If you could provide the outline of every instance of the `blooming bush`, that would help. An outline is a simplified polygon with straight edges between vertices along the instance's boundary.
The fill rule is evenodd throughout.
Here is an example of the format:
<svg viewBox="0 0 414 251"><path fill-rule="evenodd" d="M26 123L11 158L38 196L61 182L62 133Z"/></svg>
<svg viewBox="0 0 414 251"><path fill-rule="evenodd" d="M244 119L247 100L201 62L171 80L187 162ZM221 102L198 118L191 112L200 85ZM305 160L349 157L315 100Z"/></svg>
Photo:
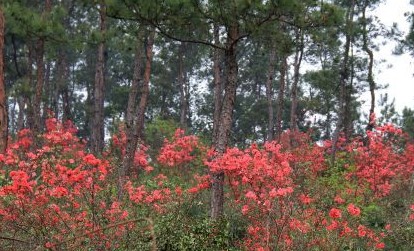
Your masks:
<svg viewBox="0 0 414 251"><path fill-rule="evenodd" d="M222 250L301 250L320 249L327 250L350 249L400 249L402 243L413 243L409 236L414 218L413 180L414 164L414 147L406 141L401 131L389 125L377 128L364 140L356 139L348 144L342 141L334 166L326 162L329 146L314 145L306 134L298 133L282 135L281 142L267 142L262 145L253 144L245 149L229 148L221 155L201 144L198 138L177 129L172 140L166 140L156 158L150 158L146 153L150 146L141 145L134 158L134 166L146 171L130 177L123 188L124 196L118 197L117 169L125 152L125 134L121 131L113 136L111 145L101 159L87 152L84 143L76 137L76 130L71 123L62 124L51 118L46 123L46 131L39 140L41 146L32 144L34 138L29 130L21 130L4 154L0 154L0 245L7 249L40 249L61 250L85 247L96 250L129 250L184 249L190 246L199 250L211 248ZM211 184L210 173L225 173L226 213L219 222L208 221L208 190Z"/></svg>

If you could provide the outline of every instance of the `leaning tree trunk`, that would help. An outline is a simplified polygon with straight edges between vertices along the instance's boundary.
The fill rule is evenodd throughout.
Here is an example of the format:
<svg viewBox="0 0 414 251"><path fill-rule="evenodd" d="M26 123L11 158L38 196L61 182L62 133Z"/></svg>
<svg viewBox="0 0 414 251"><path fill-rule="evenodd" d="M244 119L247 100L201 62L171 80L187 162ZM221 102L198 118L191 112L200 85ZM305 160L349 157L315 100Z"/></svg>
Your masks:
<svg viewBox="0 0 414 251"><path fill-rule="evenodd" d="M269 62L267 75L266 86L266 94L268 110L268 124L266 140L268 141L272 141L274 136L274 119L273 98L273 80L275 73L276 54L276 50L275 46L272 45L272 47L269 56Z"/></svg>
<svg viewBox="0 0 414 251"><path fill-rule="evenodd" d="M105 61L104 56L105 46L105 37L100 41L98 46L98 50L96 66L95 72L94 95L94 111L92 123L91 140L91 149L94 154L99 154L102 152L104 145L104 96L105 86L104 75ZM100 31L103 37L105 36L106 30L106 6L102 1L99 5L100 25Z"/></svg>
<svg viewBox="0 0 414 251"><path fill-rule="evenodd" d="M280 74L279 89L277 101L276 118L276 137L279 142L282 132L282 120L284 104L284 100L286 83L286 75L288 68L287 56L285 55L282 60L280 70Z"/></svg>
<svg viewBox="0 0 414 251"><path fill-rule="evenodd" d="M7 101L6 92L4 77L4 38L5 24L5 20L2 5L0 5L0 152L5 152L7 147L8 129Z"/></svg>
<svg viewBox="0 0 414 251"><path fill-rule="evenodd" d="M214 140L213 144L215 149L219 154L223 154L228 144L232 125L232 119L236 93L237 83L238 67L236 54L237 52L237 43L239 35L238 25L236 24L228 26L227 43L225 54L226 79L225 86L225 90L220 117L218 122L217 135ZM217 219L223 215L224 207L224 172L211 173L212 180L211 195L211 219Z"/></svg>

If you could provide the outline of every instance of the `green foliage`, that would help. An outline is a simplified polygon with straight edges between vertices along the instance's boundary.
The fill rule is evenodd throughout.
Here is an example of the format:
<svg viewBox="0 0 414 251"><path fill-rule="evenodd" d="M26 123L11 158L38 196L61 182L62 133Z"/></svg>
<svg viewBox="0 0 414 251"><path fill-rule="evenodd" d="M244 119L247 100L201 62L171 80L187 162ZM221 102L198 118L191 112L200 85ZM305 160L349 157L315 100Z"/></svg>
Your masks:
<svg viewBox="0 0 414 251"><path fill-rule="evenodd" d="M151 122L147 123L145 130L145 141L147 145L151 146L149 151L151 156L153 156L160 151L159 150L163 144L165 139L171 140L174 134L175 130L179 127L177 123L170 119L155 118Z"/></svg>

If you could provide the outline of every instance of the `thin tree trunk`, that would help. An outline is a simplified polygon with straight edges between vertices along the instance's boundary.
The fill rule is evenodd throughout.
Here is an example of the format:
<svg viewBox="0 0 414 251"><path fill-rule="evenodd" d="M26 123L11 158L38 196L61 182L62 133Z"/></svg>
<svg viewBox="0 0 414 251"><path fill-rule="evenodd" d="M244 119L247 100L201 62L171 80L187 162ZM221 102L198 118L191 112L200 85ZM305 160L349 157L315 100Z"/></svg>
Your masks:
<svg viewBox="0 0 414 251"><path fill-rule="evenodd" d="M217 133L214 144L215 149L219 154L223 154L228 144L232 125L232 119L237 87L238 64L237 61L237 40L239 36L239 29L238 24L233 24L228 27L227 36L227 47L225 51L226 77L224 98L223 100L221 114L218 126ZM211 219L217 219L223 215L224 207L224 175L223 171L218 173L212 173L211 202Z"/></svg>
<svg viewBox="0 0 414 251"><path fill-rule="evenodd" d="M41 123L42 119L41 112L41 105L43 89L45 75L44 58L45 37L40 37L37 42L36 49L36 59L37 73L35 90L35 94L33 102L33 132L35 136L41 132ZM47 19L46 15L51 11L51 0L45 0L45 8L42 14L42 19Z"/></svg>
<svg viewBox="0 0 414 251"><path fill-rule="evenodd" d="M94 154L99 154L102 152L104 145L104 100L105 84L104 75L105 61L104 57L105 47L105 38L103 38L100 42L98 46L98 50L96 66L95 74L94 95L94 114L92 123L91 140L91 149ZM102 36L105 37L106 30L106 7L103 1L99 4L100 26L100 31Z"/></svg>
<svg viewBox="0 0 414 251"><path fill-rule="evenodd" d="M187 80L185 75L184 62L183 57L187 46L184 42L181 42L179 49L178 56L179 57L178 62L178 82L180 90L180 127L185 130L187 129L188 125L188 108L189 90Z"/></svg>
<svg viewBox="0 0 414 251"><path fill-rule="evenodd" d="M376 84L373 76L373 72L374 56L373 51L369 48L368 41L367 21L366 16L366 10L369 4L369 0L365 0L364 5L362 12L363 32L363 50L367 53L369 58L368 65L368 72L367 81L369 85L369 87L371 98L370 106L368 123L366 129L367 131L371 131L373 130L375 121L374 122L375 108L375 92Z"/></svg>
<svg viewBox="0 0 414 251"><path fill-rule="evenodd" d="M25 110L25 114L23 112L22 117L20 130L25 128L23 127L32 128L34 127L34 114L33 107L31 104L31 99L28 94L25 91L23 94L22 107L22 111ZM33 66L34 56L33 49L33 45L29 40L28 45L28 59L27 70L26 75L27 83L31 88L34 84L33 75ZM26 120L24 120L24 115L27 115L26 116ZM20 103L19 106L20 108Z"/></svg>
<svg viewBox="0 0 414 251"><path fill-rule="evenodd" d="M274 136L274 119L273 98L273 80L275 73L276 54L276 50L275 46L272 46L269 56L269 62L267 74L266 87L266 94L268 110L268 124L266 140L268 141L272 141Z"/></svg>
<svg viewBox="0 0 414 251"><path fill-rule="evenodd" d="M51 110L51 101L53 86L50 86L53 84L50 80L51 67L51 63L49 61L46 65L44 80L44 89L45 97L47 97L47 100L44 105L43 113L41 117L41 125L45 123L44 122L48 117Z"/></svg>
<svg viewBox="0 0 414 251"><path fill-rule="evenodd" d="M44 54L44 38L39 38L36 48L36 59L37 73L36 80L35 93L33 103L33 109L32 107L33 113L33 132L35 136L40 133L41 127L41 102L43 89L44 79L44 58L43 60Z"/></svg>
<svg viewBox="0 0 414 251"><path fill-rule="evenodd" d="M18 99L17 100L19 109L17 117L16 127L16 131L18 132L24 128L24 114L25 106L24 97L18 97Z"/></svg>
<svg viewBox="0 0 414 251"><path fill-rule="evenodd" d="M283 58L280 69L280 73L279 90L277 99L276 120L276 138L279 142L282 132L282 121L284 104L284 100L286 83L286 76L288 68L287 56L285 55Z"/></svg>
<svg viewBox="0 0 414 251"><path fill-rule="evenodd" d="M151 67L153 55L153 49L155 34L155 29L151 28L148 38L146 49L146 59L143 78L143 82L141 96L136 112L137 121L136 128L136 137L137 141L143 137L144 133L145 113L147 108L149 95L150 90L149 85L151 73Z"/></svg>
<svg viewBox="0 0 414 251"><path fill-rule="evenodd" d="M0 152L4 153L7 147L8 131L8 124L7 103L6 88L4 78L4 38L5 24L5 20L2 5L0 5Z"/></svg>
<svg viewBox="0 0 414 251"><path fill-rule="evenodd" d="M344 126L345 119L346 113L346 101L347 87L347 83L349 76L349 54L351 46L351 42L352 38L351 33L352 31L355 2L355 0L352 0L350 7L348 9L346 24L345 29L345 50L344 50L342 66L340 71L339 90L339 104L338 119L336 127L333 135L332 146L332 154L331 159L332 165L335 161L335 157L337 148L337 143L339 139L339 136Z"/></svg>
<svg viewBox="0 0 414 251"><path fill-rule="evenodd" d="M219 124L222 105L222 81L221 77L220 56L221 52L218 48L213 48L213 97L214 101L213 124L213 142L217 142ZM219 39L219 27L216 25L214 25L213 32L214 42L217 46L220 42Z"/></svg>
<svg viewBox="0 0 414 251"><path fill-rule="evenodd" d="M298 101L297 96L298 88L300 73L300 68L303 56L304 38L302 31L302 30L298 29L297 31L296 38L297 43L294 64L294 70L293 81L291 89L291 101L290 122L290 128L291 132L295 132L298 130L297 119L297 109Z"/></svg>

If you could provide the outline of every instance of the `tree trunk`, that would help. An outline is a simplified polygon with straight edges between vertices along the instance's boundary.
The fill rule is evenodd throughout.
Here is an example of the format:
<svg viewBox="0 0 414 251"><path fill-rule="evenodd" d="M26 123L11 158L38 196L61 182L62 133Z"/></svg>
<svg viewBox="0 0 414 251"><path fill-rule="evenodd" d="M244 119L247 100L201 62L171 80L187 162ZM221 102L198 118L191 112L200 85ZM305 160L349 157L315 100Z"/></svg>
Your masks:
<svg viewBox="0 0 414 251"><path fill-rule="evenodd" d="M136 112L137 119L136 130L136 137L137 141L144 136L144 132L145 112L148 104L149 92L150 92L149 85L151 73L151 68L153 53L153 49L155 34L155 29L151 28L148 38L146 49L146 59L144 71L143 82L141 96Z"/></svg>
<svg viewBox="0 0 414 251"><path fill-rule="evenodd" d="M276 118L276 138L279 142L282 132L282 122L284 103L285 90L286 82L286 76L288 68L287 56L285 55L283 58L280 69L280 74L279 89L277 101Z"/></svg>
<svg viewBox="0 0 414 251"><path fill-rule="evenodd" d="M269 57L269 62L267 75L266 86L266 94L268 109L268 124L266 140L268 141L272 141L274 136L274 119L273 98L273 80L275 72L276 54L276 47L272 46Z"/></svg>
<svg viewBox="0 0 414 251"><path fill-rule="evenodd" d="M302 60L303 55L304 41L304 37L301 29L298 28L296 36L296 40L297 42L295 55L294 66L294 70L293 81L291 89L291 100L290 123L290 128L291 132L295 132L298 130L297 119L297 107L298 101L297 97L298 87L300 75L300 68Z"/></svg>
<svg viewBox="0 0 414 251"><path fill-rule="evenodd" d="M184 62L183 57L187 46L184 42L181 42L179 49L178 56L179 56L178 65L179 68L178 73L178 82L180 90L180 127L185 130L187 129L188 125L188 114L189 104L188 106L189 100L189 86L185 75Z"/></svg>
<svg viewBox="0 0 414 251"><path fill-rule="evenodd" d="M217 142L218 132L219 125L220 119L222 100L222 83L221 74L220 59L220 55L221 51L217 48L213 48L213 97L214 101L213 124L213 142ZM213 32L214 42L217 46L220 42L219 39L219 27L216 25L214 25Z"/></svg>
<svg viewBox="0 0 414 251"><path fill-rule="evenodd" d="M127 141L126 144L126 151L125 155L123 159L123 164L121 169L120 167L119 178L119 186L120 195L122 192L122 187L124 183L124 177L130 169L131 169L135 153L136 145L135 135L134 135L136 124L135 117L136 105L136 101L139 89L140 84L142 80L142 74L141 70L142 64L142 44L141 40L143 36L143 28L140 28L137 34L137 42L135 50L134 64L134 68L133 77L129 93L127 107L125 115L125 129Z"/></svg>
<svg viewBox="0 0 414 251"><path fill-rule="evenodd" d="M36 49L36 58L37 74L36 79L35 94L33 102L33 133L35 136L41 132L41 123L42 119L41 112L41 105L43 89L45 69L44 64L44 57L45 37L40 37L37 42ZM51 11L51 0L45 0L45 8L42 14L42 19L47 19L46 15Z"/></svg>
<svg viewBox="0 0 414 251"><path fill-rule="evenodd" d="M5 152L7 147L8 131L8 123L7 104L7 100L5 83L4 78L4 40L5 24L5 20L2 6L0 4L0 152L3 153Z"/></svg>
<svg viewBox="0 0 414 251"><path fill-rule="evenodd" d="M373 75L373 70L374 56L373 51L369 48L368 41L367 21L366 16L366 10L369 4L369 0L365 0L362 12L363 32L363 49L367 54L369 58L368 65L368 72L367 81L369 85L369 87L371 98L369 114L368 123L366 129L367 131L371 131L373 130L375 121L374 122L375 110L375 92L376 84Z"/></svg>
<svg viewBox="0 0 414 251"><path fill-rule="evenodd" d="M24 129L24 127L33 128L34 126L34 115L33 106L31 105L31 101L28 93L24 91L23 96L22 103L22 111L26 109L26 120L24 120L24 113L22 113L21 120L19 118L19 122L20 126L18 126L19 130ZM29 41L28 44L28 57L27 70L26 75L27 83L31 88L34 84L33 81L33 56L34 58L33 50L33 46ZM19 106L20 108L20 103Z"/></svg>
<svg viewBox="0 0 414 251"><path fill-rule="evenodd" d="M94 154L101 154L104 146L104 100L105 84L104 75L105 61L104 57L105 47L106 20L106 7L103 1L99 4L100 26L100 30L102 37L103 37L98 46L98 51L95 74L94 95L94 114L92 123L91 140L91 149Z"/></svg>
<svg viewBox="0 0 414 251"><path fill-rule="evenodd" d="M343 60L340 72L339 89L339 104L338 119L336 127L333 135L332 146L332 151L331 162L334 164L337 147L337 143L339 139L340 134L343 129L345 120L346 112L347 83L349 76L349 54L351 47L351 43L352 37L351 35L353 23L354 10L355 4L355 0L352 0L350 7L348 8L346 24L345 29L345 47L343 55Z"/></svg>
<svg viewBox="0 0 414 251"><path fill-rule="evenodd" d="M122 197L123 191L123 187L125 180L125 176L131 172L134 157L138 146L138 142L142 139L145 119L145 112L147 107L149 94L149 85L151 73L151 66L153 54L153 49L155 34L155 29L151 28L146 45L146 53L145 64L141 94L140 101L136 107L135 106L136 93L129 96L132 100L128 100L128 107L130 110L126 112L129 113L127 121L131 127L127 140L127 145L126 154L123 161L123 166L119 174L119 184L118 197ZM140 57L140 42L137 47L137 52L135 56L134 79L134 89L135 87L137 92L140 80ZM135 121L131 113L130 113L132 110L135 114Z"/></svg>
<svg viewBox="0 0 414 251"><path fill-rule="evenodd" d="M35 136L39 134L41 129L41 102L43 89L44 79L44 58L43 60L44 54L44 38L39 38L36 48L36 63L37 69L36 82L35 91L32 111L33 109L33 133Z"/></svg>
<svg viewBox="0 0 414 251"><path fill-rule="evenodd" d="M225 90L219 122L217 130L217 136L213 142L215 149L219 154L223 154L228 144L232 125L232 118L236 94L238 70L237 55L237 43L239 35L238 24L233 24L228 27L227 36L227 44L225 52L226 75ZM223 171L218 173L212 173L211 202L211 219L217 219L223 215L224 205L224 175Z"/></svg>

